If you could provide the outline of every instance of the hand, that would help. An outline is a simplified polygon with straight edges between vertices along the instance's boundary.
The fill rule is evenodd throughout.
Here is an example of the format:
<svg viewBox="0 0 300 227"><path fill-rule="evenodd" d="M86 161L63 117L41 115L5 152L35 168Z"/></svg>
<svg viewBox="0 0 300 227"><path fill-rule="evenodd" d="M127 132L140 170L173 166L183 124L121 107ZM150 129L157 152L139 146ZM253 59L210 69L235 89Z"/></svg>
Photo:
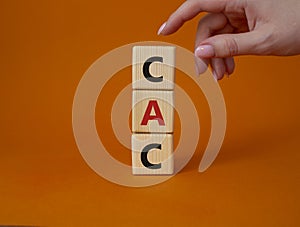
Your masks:
<svg viewBox="0 0 300 227"><path fill-rule="evenodd" d="M234 63L233 56L240 55L293 55L300 54L300 0L199 0L187 0L178 8L160 28L158 34L167 35L174 33L187 21L193 18L201 12L209 12L199 22L196 34L195 49L195 55L206 63L211 65L215 79L222 79L225 74L230 75L234 70ZM204 71L200 68L201 64L196 64L198 74Z"/></svg>

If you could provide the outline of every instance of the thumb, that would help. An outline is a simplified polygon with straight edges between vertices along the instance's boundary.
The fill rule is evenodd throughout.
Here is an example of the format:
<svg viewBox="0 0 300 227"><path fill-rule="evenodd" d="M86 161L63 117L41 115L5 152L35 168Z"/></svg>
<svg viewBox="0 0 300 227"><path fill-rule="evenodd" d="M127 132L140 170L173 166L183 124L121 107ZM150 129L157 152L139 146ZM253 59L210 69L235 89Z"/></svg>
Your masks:
<svg viewBox="0 0 300 227"><path fill-rule="evenodd" d="M271 39L271 35L265 30L260 29L260 30L243 33L235 34L225 34L213 36L201 42L199 46L195 49L195 55L200 58L223 58L235 56L240 55L264 55L271 51L269 47L272 45Z"/></svg>

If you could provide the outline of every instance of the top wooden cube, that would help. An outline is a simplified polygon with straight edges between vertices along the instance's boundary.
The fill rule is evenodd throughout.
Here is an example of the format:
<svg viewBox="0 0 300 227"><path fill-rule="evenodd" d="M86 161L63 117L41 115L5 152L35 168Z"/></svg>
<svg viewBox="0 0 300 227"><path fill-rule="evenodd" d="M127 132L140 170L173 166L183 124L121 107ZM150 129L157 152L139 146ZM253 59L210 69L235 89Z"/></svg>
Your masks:
<svg viewBox="0 0 300 227"><path fill-rule="evenodd" d="M133 46L132 72L132 88L139 90L174 90L175 68L174 70L175 62L175 47L171 46Z"/></svg>

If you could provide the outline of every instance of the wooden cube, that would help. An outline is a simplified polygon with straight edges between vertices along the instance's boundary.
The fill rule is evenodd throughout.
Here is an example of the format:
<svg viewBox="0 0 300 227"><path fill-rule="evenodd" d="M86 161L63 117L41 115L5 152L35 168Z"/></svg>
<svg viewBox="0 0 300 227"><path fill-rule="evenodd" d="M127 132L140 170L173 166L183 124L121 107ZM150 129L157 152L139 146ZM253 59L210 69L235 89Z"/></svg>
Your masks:
<svg viewBox="0 0 300 227"><path fill-rule="evenodd" d="M170 90L174 89L174 79L175 51L175 47L171 46L133 46L132 71L132 85L133 89L152 90Z"/></svg>
<svg viewBox="0 0 300 227"><path fill-rule="evenodd" d="M140 133L173 133L174 123L174 108L173 110L174 102L174 95L173 91L159 91L133 90L132 109L132 131Z"/></svg>
<svg viewBox="0 0 300 227"><path fill-rule="evenodd" d="M174 170L173 145L173 134L132 134L132 170L134 175L162 175L173 174Z"/></svg>

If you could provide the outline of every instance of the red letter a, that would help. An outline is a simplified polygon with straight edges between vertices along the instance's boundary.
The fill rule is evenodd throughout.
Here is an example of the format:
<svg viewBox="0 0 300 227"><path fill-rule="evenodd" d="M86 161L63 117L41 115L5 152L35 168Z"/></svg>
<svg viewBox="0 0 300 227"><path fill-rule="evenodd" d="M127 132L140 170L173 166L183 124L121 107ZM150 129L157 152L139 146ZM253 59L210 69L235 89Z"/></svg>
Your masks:
<svg viewBox="0 0 300 227"><path fill-rule="evenodd" d="M149 102L143 118L141 125L147 125L148 121L151 120L157 120L160 126L161 125L165 125L165 123L162 116L160 109L156 100L150 100ZM152 108L154 109L155 115L150 115L151 113Z"/></svg>

